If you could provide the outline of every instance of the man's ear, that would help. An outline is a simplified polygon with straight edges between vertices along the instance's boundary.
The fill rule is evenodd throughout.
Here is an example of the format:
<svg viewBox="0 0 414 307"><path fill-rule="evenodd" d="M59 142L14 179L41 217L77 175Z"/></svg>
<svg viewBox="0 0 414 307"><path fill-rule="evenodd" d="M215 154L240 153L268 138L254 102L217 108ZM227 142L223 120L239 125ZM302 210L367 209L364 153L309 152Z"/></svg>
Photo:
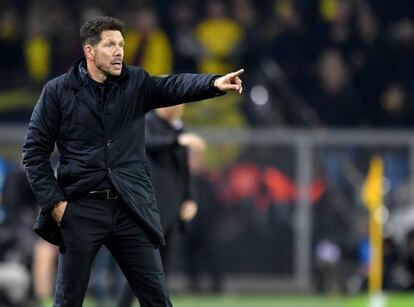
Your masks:
<svg viewBox="0 0 414 307"><path fill-rule="evenodd" d="M95 50L93 46L89 44L86 44L84 47L84 53L86 58L90 60L93 60L95 55Z"/></svg>

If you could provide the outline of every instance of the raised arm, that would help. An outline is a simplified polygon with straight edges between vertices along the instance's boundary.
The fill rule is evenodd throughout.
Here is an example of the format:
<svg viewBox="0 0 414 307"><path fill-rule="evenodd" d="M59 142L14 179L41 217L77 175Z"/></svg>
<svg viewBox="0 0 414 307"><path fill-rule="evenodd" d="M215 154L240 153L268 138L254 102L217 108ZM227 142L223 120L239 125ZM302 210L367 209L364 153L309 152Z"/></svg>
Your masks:
<svg viewBox="0 0 414 307"><path fill-rule="evenodd" d="M171 75L164 77L152 77L147 74L144 85L145 101L145 111L157 108L170 106L178 104L202 100L219 96L231 91L241 94L242 90L242 82L239 76L245 71L242 68L241 70L227 74L223 76L208 74L181 74Z"/></svg>

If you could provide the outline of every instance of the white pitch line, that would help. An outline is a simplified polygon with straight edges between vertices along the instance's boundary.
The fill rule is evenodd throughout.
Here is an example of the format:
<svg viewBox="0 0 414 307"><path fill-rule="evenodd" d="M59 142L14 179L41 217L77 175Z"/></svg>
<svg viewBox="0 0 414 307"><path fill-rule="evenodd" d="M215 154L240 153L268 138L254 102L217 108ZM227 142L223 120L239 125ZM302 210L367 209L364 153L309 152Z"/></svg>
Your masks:
<svg viewBox="0 0 414 307"><path fill-rule="evenodd" d="M387 305L387 299L386 295L382 292L377 292L379 293L372 294L370 295L369 300L369 307L386 307Z"/></svg>

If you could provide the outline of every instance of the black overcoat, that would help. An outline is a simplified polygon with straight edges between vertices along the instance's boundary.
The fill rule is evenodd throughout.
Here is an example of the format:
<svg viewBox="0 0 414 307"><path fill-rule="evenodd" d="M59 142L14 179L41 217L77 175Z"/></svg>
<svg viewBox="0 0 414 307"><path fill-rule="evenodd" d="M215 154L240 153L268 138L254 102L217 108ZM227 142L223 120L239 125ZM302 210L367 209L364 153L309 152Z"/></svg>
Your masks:
<svg viewBox="0 0 414 307"><path fill-rule="evenodd" d="M95 101L81 79L78 66L85 59L81 59L72 66L69 72L50 81L45 85L31 117L23 149L23 161L29 181L41 208L33 229L46 240L58 246L61 242L60 232L50 213L54 205L62 200L70 201L84 196L95 187L107 176L124 201L153 237L155 242L164 245L164 240L150 176L149 166L145 152L145 114L151 109L210 98L224 94L210 85L215 75L197 74L181 74L162 77L153 77L141 68L124 65L120 76L111 79L112 85L107 97L104 110L99 112ZM50 156L54 149L55 143L60 156L56 176L50 165ZM105 112L105 126L101 113Z"/></svg>

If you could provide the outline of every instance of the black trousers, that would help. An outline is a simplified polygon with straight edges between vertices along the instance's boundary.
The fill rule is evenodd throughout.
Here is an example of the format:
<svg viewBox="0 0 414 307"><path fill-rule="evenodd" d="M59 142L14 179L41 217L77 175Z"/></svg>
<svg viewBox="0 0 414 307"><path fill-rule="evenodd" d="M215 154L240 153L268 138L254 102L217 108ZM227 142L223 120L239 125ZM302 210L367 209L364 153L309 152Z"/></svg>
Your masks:
<svg viewBox="0 0 414 307"><path fill-rule="evenodd" d="M166 241L166 245L160 248L160 253L163 266L165 270L165 275L169 271L167 270L169 262L168 261L172 250L171 247L172 246L171 242L175 232L175 225L171 225L171 227L167 227L166 226L167 230L164 235ZM131 307L133 303L134 297L134 293L130 286L126 282L121 292L120 298L119 298L117 306L120 307Z"/></svg>
<svg viewBox="0 0 414 307"><path fill-rule="evenodd" d="M85 198L69 202L60 225L63 240L63 244L60 248L57 280L53 307L81 307L87 289L92 262L101 246L105 245L118 263L140 303L141 307L172 306L167 289L159 250L138 221L120 199L114 200L97 200Z"/></svg>

